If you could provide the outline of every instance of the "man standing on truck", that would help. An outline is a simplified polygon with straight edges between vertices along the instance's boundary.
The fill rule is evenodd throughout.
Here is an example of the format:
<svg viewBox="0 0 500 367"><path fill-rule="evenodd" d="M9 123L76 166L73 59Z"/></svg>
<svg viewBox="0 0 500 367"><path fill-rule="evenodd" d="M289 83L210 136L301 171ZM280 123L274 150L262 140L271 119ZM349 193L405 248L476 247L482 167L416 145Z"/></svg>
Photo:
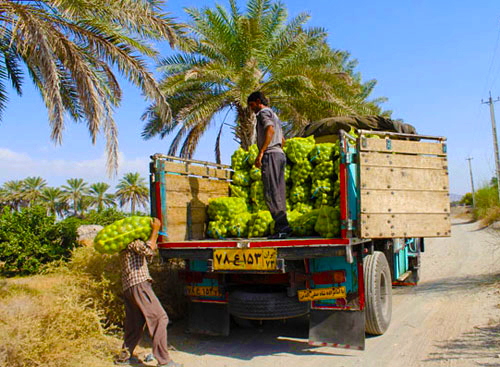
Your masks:
<svg viewBox="0 0 500 367"><path fill-rule="evenodd" d="M157 247L157 240L161 222L156 217L151 220L152 234L146 243L141 240L135 240L120 252L120 257L125 306L124 343L119 357L114 362L118 365L132 365L140 363L137 357L133 356L133 352L141 338L146 324L153 341L153 354L160 367L182 367L182 365L175 362L171 359L167 347L167 333L168 317L152 288L152 279L149 273L148 260L152 258Z"/></svg>
<svg viewBox="0 0 500 367"><path fill-rule="evenodd" d="M282 129L281 122L272 109L268 107L268 100L262 92L256 91L249 95L247 102L250 109L256 114L257 122L256 128L257 134L257 145L259 149L259 153L254 164L257 168L261 168L265 199L266 203L275 222L275 234L269 237L271 239L283 239L288 237L292 231L287 220L286 211L286 192L285 175L286 157L283 151L285 141Z"/></svg>

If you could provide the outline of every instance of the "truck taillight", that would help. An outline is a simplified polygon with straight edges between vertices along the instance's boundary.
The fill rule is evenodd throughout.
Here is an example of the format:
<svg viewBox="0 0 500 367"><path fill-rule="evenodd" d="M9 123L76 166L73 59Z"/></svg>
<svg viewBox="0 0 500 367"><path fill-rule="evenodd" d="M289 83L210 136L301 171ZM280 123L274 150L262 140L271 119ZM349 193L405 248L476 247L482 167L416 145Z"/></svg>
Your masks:
<svg viewBox="0 0 500 367"><path fill-rule="evenodd" d="M344 270L341 270L337 271L327 271L315 273L312 275L312 279L315 284L323 285L326 284L334 284L341 283L345 282L346 278L345 272Z"/></svg>

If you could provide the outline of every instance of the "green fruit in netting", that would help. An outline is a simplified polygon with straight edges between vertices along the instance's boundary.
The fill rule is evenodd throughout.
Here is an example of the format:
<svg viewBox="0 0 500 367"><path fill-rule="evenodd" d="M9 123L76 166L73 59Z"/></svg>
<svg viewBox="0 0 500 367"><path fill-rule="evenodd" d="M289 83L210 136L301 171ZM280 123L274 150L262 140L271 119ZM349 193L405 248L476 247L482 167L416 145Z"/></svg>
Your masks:
<svg viewBox="0 0 500 367"><path fill-rule="evenodd" d="M291 172L292 181L295 185L304 183L304 182L308 181L311 176L312 171L312 167L311 163L308 162L310 161L304 161L294 165Z"/></svg>
<svg viewBox="0 0 500 367"><path fill-rule="evenodd" d="M125 249L129 243L136 239L146 241L150 238L152 230L150 217L129 217L117 221L105 227L100 231L98 233L94 239L94 247L98 252L111 254ZM139 219L141 218L146 218L143 220Z"/></svg>
<svg viewBox="0 0 500 367"><path fill-rule="evenodd" d="M317 219L320 211L316 209L304 214L303 214L296 219L291 226L294 234L298 236L311 236L315 234L315 230L314 230Z"/></svg>
<svg viewBox="0 0 500 367"><path fill-rule="evenodd" d="M296 210L291 210L293 211L287 212L287 219L291 228L293 228L293 223L303 214Z"/></svg>
<svg viewBox="0 0 500 367"><path fill-rule="evenodd" d="M311 197L312 199L316 199L319 195L323 193L330 194L332 193L334 184L333 183L331 179L327 178L325 179L318 179L313 181L311 188Z"/></svg>
<svg viewBox="0 0 500 367"><path fill-rule="evenodd" d="M263 182L261 181L256 181L251 184L250 191L250 197L253 203L257 204L261 202L265 201L264 195L264 191Z"/></svg>
<svg viewBox="0 0 500 367"><path fill-rule="evenodd" d="M231 157L231 166L233 170L243 170L247 168L249 166L248 161L248 152L243 149L241 147L235 151Z"/></svg>
<svg viewBox="0 0 500 367"><path fill-rule="evenodd" d="M335 143L322 143L320 144L316 144L310 153L308 157L310 162L315 165L324 162L333 160L334 155L334 151Z"/></svg>
<svg viewBox="0 0 500 367"><path fill-rule="evenodd" d="M315 231L323 237L328 238L338 237L340 230L340 212L339 208L325 206L320 209L317 221L315 225Z"/></svg>
<svg viewBox="0 0 500 367"><path fill-rule="evenodd" d="M291 170L292 170L291 166L287 164L285 167L285 174L284 172L285 178L285 182L287 183L291 181Z"/></svg>
<svg viewBox="0 0 500 367"><path fill-rule="evenodd" d="M248 152L248 161L249 165L254 165L255 163L255 161L259 153L259 150L256 144L254 144L250 146Z"/></svg>
<svg viewBox="0 0 500 367"><path fill-rule="evenodd" d="M261 169L258 168L254 166L253 165L249 172L251 180L253 181L257 181L262 179L262 176Z"/></svg>
<svg viewBox="0 0 500 367"><path fill-rule="evenodd" d="M314 167L312 174L313 181L315 179L332 178L336 177L336 175L334 169L334 165L335 165L333 161L328 161L320 163L318 165Z"/></svg>
<svg viewBox="0 0 500 367"><path fill-rule="evenodd" d="M292 186L292 188L290 192L290 199L293 203L302 202L308 202L311 196L310 194L311 186L308 184L303 184L301 185L296 185Z"/></svg>
<svg viewBox="0 0 500 367"><path fill-rule="evenodd" d="M221 198L210 199L208 205L208 211L209 219L213 221L226 220L231 218L241 213L244 213L248 211L247 206L245 199L238 197L219 197Z"/></svg>
<svg viewBox="0 0 500 367"><path fill-rule="evenodd" d="M316 210L324 206L335 206L335 200L332 194L322 193L320 193L316 198L314 202L314 206Z"/></svg>
<svg viewBox="0 0 500 367"><path fill-rule="evenodd" d="M230 222L228 228L229 226L229 232L232 236L237 237L247 237L248 233L248 224L252 217L252 214L248 213L244 213L239 215Z"/></svg>
<svg viewBox="0 0 500 367"><path fill-rule="evenodd" d="M301 137L293 138L287 140L285 145L284 150L288 158L291 162L296 163L306 160L309 154L315 145L315 141L313 136L310 136L306 138L299 138Z"/></svg>
<svg viewBox="0 0 500 367"><path fill-rule="evenodd" d="M297 203L293 205L293 210L302 214L308 213L309 212L313 210L313 206L307 203L301 202L297 202Z"/></svg>
<svg viewBox="0 0 500 367"><path fill-rule="evenodd" d="M248 233L249 238L252 237L262 237L267 235L271 232L271 227L274 223L273 219L269 211L260 211L253 214L249 222Z"/></svg>
<svg viewBox="0 0 500 367"><path fill-rule="evenodd" d="M210 221L208 225L207 232L208 237L216 239L224 239L227 233L227 227L226 222L219 220L217 221Z"/></svg>
<svg viewBox="0 0 500 367"><path fill-rule="evenodd" d="M250 196L249 188L247 187L229 184L230 190L230 196L232 197L236 197L243 198L245 201L249 200Z"/></svg>
<svg viewBox="0 0 500 367"><path fill-rule="evenodd" d="M250 186L251 182L249 171L237 170L233 172L232 176L232 180L233 184L241 186Z"/></svg>

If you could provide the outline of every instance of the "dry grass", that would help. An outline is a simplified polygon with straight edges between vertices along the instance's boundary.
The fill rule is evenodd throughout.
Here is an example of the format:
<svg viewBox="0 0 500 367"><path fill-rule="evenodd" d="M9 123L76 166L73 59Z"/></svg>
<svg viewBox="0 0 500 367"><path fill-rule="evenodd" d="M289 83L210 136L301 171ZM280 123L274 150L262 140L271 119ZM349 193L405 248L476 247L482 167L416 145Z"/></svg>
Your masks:
<svg viewBox="0 0 500 367"><path fill-rule="evenodd" d="M112 364L112 357L118 352L121 345L121 327L124 317L119 262L118 256L104 256L95 252L91 246L76 249L69 264L58 264L46 268L47 274L22 278L0 279L0 360L0 366L19 367L43 366L52 367L75 366L106 366ZM182 285L177 276L177 269L184 264L173 262L161 264L157 261L150 269L155 282L155 291L172 319L183 317L186 309L186 300L183 294Z"/></svg>
<svg viewBox="0 0 500 367"><path fill-rule="evenodd" d="M481 216L481 224L485 226L488 226L500 220L500 207L498 206L493 206L484 209Z"/></svg>

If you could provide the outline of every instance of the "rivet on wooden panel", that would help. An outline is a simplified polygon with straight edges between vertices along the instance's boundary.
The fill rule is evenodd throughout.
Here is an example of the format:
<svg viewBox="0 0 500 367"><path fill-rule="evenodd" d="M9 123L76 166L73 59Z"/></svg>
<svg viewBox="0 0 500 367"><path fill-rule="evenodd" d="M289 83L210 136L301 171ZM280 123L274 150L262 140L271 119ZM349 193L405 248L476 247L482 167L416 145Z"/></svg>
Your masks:
<svg viewBox="0 0 500 367"><path fill-rule="evenodd" d="M367 190L366 195L369 195L370 192L368 191Z"/></svg>
<svg viewBox="0 0 500 367"><path fill-rule="evenodd" d="M395 218L395 215L390 216L393 218Z"/></svg>
<svg viewBox="0 0 500 367"><path fill-rule="evenodd" d="M390 228L393 229L394 229L394 225L391 225Z"/></svg>
<svg viewBox="0 0 500 367"><path fill-rule="evenodd" d="M370 218L370 215L367 215L367 218Z"/></svg>
<svg viewBox="0 0 500 367"><path fill-rule="evenodd" d="M440 234L440 232L437 232L438 237Z"/></svg>
<svg viewBox="0 0 500 367"><path fill-rule="evenodd" d="M366 208L363 208L364 213L366 210Z"/></svg>
<svg viewBox="0 0 500 367"><path fill-rule="evenodd" d="M391 236L394 236L396 234L393 232L392 231Z"/></svg>
<svg viewBox="0 0 500 367"><path fill-rule="evenodd" d="M380 233L379 235L381 238L382 234L382 233Z"/></svg>
<svg viewBox="0 0 500 367"><path fill-rule="evenodd" d="M391 195L394 195L394 192L392 190Z"/></svg>
<svg viewBox="0 0 500 367"><path fill-rule="evenodd" d="M393 211L389 208L388 211L389 212Z"/></svg>
<svg viewBox="0 0 500 367"><path fill-rule="evenodd" d="M392 222L389 220L386 222L389 224Z"/></svg>

